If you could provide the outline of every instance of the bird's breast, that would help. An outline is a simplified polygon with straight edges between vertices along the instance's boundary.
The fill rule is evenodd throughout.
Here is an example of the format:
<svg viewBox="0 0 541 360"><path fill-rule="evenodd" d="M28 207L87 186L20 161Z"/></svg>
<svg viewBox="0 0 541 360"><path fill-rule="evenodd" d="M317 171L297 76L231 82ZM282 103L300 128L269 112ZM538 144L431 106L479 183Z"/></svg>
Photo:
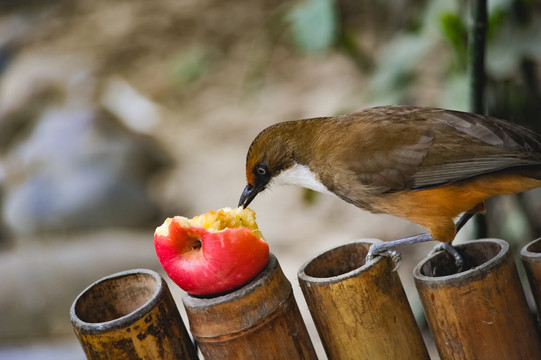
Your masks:
<svg viewBox="0 0 541 360"><path fill-rule="evenodd" d="M333 193L329 191L325 185L320 181L315 173L311 171L309 167L305 165L294 163L294 165L282 171L276 176L272 180L272 184L285 185L296 185L304 187L318 192L327 194L334 195Z"/></svg>

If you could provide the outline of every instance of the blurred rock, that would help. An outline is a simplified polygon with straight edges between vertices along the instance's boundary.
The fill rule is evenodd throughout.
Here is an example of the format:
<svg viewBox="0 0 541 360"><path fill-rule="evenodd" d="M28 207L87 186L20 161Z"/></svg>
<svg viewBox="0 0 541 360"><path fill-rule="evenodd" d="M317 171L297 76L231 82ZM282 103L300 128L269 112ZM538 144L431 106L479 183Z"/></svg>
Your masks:
<svg viewBox="0 0 541 360"><path fill-rule="evenodd" d="M91 107L68 106L53 108L43 112L31 134L16 146L4 159L5 186L5 196L3 208L3 217L10 228L17 234L112 226L144 225L157 218L158 207L149 196L147 184L150 178L162 170L168 159L164 151L149 137L137 134L124 127L110 114Z"/></svg>
<svg viewBox="0 0 541 360"><path fill-rule="evenodd" d="M133 131L138 133L150 135L155 131L161 119L159 106L148 99L141 94L123 79L115 77L109 81L107 86L101 99L103 106L112 113L127 127Z"/></svg>

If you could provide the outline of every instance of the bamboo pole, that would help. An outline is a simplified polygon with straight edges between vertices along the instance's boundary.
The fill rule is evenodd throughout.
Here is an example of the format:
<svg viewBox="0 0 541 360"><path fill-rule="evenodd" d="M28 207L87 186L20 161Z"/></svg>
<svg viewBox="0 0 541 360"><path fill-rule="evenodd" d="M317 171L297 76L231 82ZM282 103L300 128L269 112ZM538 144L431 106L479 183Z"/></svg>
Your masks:
<svg viewBox="0 0 541 360"><path fill-rule="evenodd" d="M327 355L331 359L429 359L428 354L399 278L392 261L386 257L379 257L368 263L365 260L369 247L380 240L359 240L325 252L304 264L299 271L298 276L300 284Z"/></svg>
<svg viewBox="0 0 541 360"><path fill-rule="evenodd" d="M118 273L105 277L91 285L76 298L70 310L71 321L76 335L88 359L197 359L196 352L166 283L160 275L150 270L138 269Z"/></svg>
<svg viewBox="0 0 541 360"><path fill-rule="evenodd" d="M185 294L183 300L190 324L190 329L205 359L233 359L237 360L248 359L293 359L316 359L316 354L294 297L291 285L283 273L275 256L271 254L269 264L258 276L242 288L222 296L207 298L201 298Z"/></svg>
<svg viewBox="0 0 541 360"><path fill-rule="evenodd" d="M454 273L452 262L446 253L437 253L418 264L414 270L415 283L441 359L541 359L541 345L537 336L534 322L530 314L514 261L507 242L496 239L484 239L466 243L456 247L465 260L466 271Z"/></svg>
<svg viewBox="0 0 541 360"><path fill-rule="evenodd" d="M524 266L528 279L537 310L537 318L538 326L541 326L541 237L523 246L520 253L522 262Z"/></svg>

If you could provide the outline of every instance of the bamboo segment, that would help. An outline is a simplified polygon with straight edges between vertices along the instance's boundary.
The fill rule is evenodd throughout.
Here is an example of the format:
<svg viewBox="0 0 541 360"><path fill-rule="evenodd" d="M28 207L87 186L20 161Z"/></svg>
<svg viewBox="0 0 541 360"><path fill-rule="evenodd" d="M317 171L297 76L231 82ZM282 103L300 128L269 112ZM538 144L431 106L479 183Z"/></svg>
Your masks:
<svg viewBox="0 0 541 360"><path fill-rule="evenodd" d="M541 345L537 336L534 321L530 315L526 300L514 261L507 242L496 239L484 239L463 244L456 247L465 261L465 272L454 273L452 262L446 253L437 253L418 264L414 270L415 283L441 359L541 359Z"/></svg>
<svg viewBox="0 0 541 360"><path fill-rule="evenodd" d="M537 310L537 317L538 325L541 324L541 238L533 241L523 247L520 252L522 261L526 272L536 306Z"/></svg>
<svg viewBox="0 0 541 360"><path fill-rule="evenodd" d="M88 359L197 359L196 352L166 283L160 275L144 268L117 273L101 279L84 290L75 300L70 311L71 321L76 335Z"/></svg>
<svg viewBox="0 0 541 360"><path fill-rule="evenodd" d="M364 240L350 243L323 253L303 265L299 271L298 276L301 287L327 355L329 359L429 359L428 354L399 278L392 261L386 257L379 257L365 264L365 260L369 247L380 240Z"/></svg>
<svg viewBox="0 0 541 360"><path fill-rule="evenodd" d="M226 295L209 298L200 298L186 294L183 298L190 324L190 329L204 357L212 360L227 359L285 359L316 359L316 355L305 325L302 319L293 294L291 285L283 273L275 256L271 253L269 264L256 278L243 287Z"/></svg>

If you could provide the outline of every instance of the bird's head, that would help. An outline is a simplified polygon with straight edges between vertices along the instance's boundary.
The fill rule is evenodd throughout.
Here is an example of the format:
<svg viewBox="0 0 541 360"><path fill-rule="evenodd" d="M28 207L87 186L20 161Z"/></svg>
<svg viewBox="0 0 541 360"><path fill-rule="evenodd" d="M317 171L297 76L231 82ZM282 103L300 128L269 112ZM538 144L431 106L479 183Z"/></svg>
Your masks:
<svg viewBox="0 0 541 360"><path fill-rule="evenodd" d="M270 181L282 171L291 167L294 163L293 156L292 137L290 131L291 124L287 123L280 123L271 126L259 133L250 146L246 159L246 174L247 184L243 191L239 202L239 206L247 207L254 198L269 185Z"/></svg>

